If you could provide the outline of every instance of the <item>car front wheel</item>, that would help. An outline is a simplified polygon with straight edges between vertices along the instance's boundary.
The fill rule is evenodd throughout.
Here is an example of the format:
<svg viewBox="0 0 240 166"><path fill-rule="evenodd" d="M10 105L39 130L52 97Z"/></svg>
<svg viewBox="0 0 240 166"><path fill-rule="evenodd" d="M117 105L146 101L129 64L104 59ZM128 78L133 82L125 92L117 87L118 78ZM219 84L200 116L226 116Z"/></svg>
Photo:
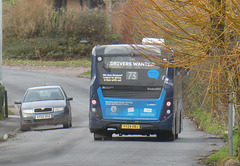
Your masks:
<svg viewBox="0 0 240 166"><path fill-rule="evenodd" d="M72 124L71 117L72 116L68 115L67 121L63 123L63 128L68 128L72 127Z"/></svg>
<svg viewBox="0 0 240 166"><path fill-rule="evenodd" d="M25 125L21 124L21 126L20 130L23 131L29 131L30 129L30 125Z"/></svg>

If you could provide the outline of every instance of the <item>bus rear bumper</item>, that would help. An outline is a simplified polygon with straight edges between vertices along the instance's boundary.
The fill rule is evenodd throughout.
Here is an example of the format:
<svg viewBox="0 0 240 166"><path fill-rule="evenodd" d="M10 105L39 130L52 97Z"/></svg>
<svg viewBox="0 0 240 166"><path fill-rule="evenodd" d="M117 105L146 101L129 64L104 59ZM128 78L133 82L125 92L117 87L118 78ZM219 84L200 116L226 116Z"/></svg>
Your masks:
<svg viewBox="0 0 240 166"><path fill-rule="evenodd" d="M120 134L141 134L145 135L152 134L157 134L162 131L167 131L171 132L172 130L172 121L168 119L169 120L163 121L119 121L105 120L101 120L93 119L90 121L89 128L91 133L107 132L111 133ZM128 129L124 129L122 125L129 125L134 127Z"/></svg>

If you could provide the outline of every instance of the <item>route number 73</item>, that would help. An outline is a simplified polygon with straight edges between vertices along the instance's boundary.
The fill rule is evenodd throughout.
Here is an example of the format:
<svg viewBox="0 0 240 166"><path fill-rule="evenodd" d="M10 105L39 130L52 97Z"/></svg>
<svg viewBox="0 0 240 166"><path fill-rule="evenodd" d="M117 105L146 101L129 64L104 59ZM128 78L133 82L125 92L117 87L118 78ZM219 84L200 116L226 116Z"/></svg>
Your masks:
<svg viewBox="0 0 240 166"><path fill-rule="evenodd" d="M128 71L126 74L126 79L129 80L138 80L138 72L134 71Z"/></svg>

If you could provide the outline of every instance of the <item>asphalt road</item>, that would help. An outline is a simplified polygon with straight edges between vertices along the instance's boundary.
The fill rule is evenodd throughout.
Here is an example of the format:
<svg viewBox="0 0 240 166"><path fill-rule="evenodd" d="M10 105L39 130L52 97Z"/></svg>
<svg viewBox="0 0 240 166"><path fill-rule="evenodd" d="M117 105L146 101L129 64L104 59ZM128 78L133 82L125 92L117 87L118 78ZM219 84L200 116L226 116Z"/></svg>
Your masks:
<svg viewBox="0 0 240 166"><path fill-rule="evenodd" d="M62 126L45 126L36 128L32 131L18 133L16 137L9 139L5 142L0 143L0 165L13 166L44 166L48 165L53 166L120 166L138 166L142 165L155 166L200 166L199 159L211 153L211 151L218 149L223 145L223 141L212 135L196 130L193 123L188 119L184 119L184 131L180 134L178 139L173 142L158 142L154 136L150 137L134 136L121 136L114 135L113 140L109 141L94 141L93 136L89 131L88 127L89 87L90 80L88 79L65 76L61 76L42 73L28 72L19 70L3 69L3 82L8 92L9 105L13 104L14 100L21 100L26 89L33 86L46 85L59 85L63 87L68 95L74 98L72 102L73 128L63 130Z"/></svg>

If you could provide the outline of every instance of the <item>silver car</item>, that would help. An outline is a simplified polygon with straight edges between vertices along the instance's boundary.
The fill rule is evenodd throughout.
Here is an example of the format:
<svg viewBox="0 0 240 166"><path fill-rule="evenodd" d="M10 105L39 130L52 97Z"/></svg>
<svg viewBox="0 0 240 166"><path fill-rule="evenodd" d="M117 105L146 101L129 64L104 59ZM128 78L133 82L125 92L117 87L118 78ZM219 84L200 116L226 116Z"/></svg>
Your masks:
<svg viewBox="0 0 240 166"><path fill-rule="evenodd" d="M63 89L59 86L42 86L38 87L33 87L28 89L25 94L22 102L18 101L15 101L15 104L21 104L20 109L20 120L21 130L23 131L30 130L32 126L47 125L52 125L63 124L63 128L68 128L72 126L72 121L71 108L70 101L74 99L71 97L67 97L67 96Z"/></svg>

